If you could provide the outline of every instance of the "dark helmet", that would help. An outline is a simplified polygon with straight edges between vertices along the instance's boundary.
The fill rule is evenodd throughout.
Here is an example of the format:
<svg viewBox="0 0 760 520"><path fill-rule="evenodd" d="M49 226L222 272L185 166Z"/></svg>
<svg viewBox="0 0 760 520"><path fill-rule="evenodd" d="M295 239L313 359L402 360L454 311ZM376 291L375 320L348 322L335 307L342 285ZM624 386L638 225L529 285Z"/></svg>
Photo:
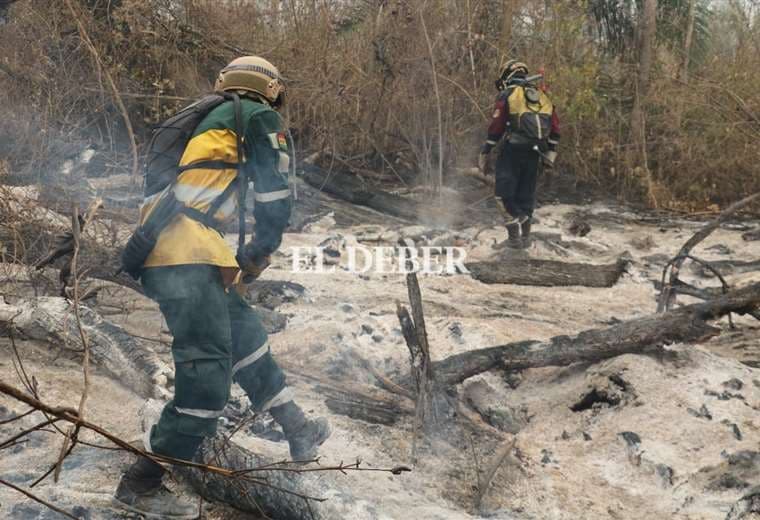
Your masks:
<svg viewBox="0 0 760 520"><path fill-rule="evenodd" d="M529 71L527 65L524 63L514 59L508 61L503 68L499 78L496 81L496 88L499 90L504 90L509 84L514 77L524 77L528 75Z"/></svg>

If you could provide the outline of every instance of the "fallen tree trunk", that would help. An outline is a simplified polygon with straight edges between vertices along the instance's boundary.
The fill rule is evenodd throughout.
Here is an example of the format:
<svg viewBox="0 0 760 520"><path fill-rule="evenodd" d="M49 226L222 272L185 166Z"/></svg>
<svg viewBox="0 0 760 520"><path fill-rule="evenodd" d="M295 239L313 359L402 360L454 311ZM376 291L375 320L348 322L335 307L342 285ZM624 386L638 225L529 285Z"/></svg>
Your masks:
<svg viewBox="0 0 760 520"><path fill-rule="evenodd" d="M79 310L83 329L88 339L91 355L96 365L117 381L143 397L159 397L166 393L165 386L172 371L153 351L140 344L123 329L105 320L86 306L80 305ZM83 350L72 302L62 297L38 297L33 300L25 300L12 305L0 302L0 324L5 328L11 328L28 338L47 342L78 356Z"/></svg>
<svg viewBox="0 0 760 520"><path fill-rule="evenodd" d="M295 464L276 460L246 450L220 433L205 440L195 458L196 462L233 471L232 476L209 472L194 466L175 466L199 494L208 500L225 503L237 509L267 518L279 520L329 520L341 518L360 518L370 520L379 520L374 505L357 498L346 491L345 477L352 461L345 461L348 470L329 470L330 466L324 464L320 466ZM151 400L141 409L141 424L143 433L157 421L163 407L161 401ZM389 471L396 474L410 469L400 467Z"/></svg>
<svg viewBox="0 0 760 520"><path fill-rule="evenodd" d="M570 263L532 258L516 258L501 262L473 262L464 264L474 278L486 284L508 284L542 286L554 287L559 286L581 286L603 288L613 287L625 270L627 262L622 259L610 264L598 265L578 263Z"/></svg>
<svg viewBox="0 0 760 520"><path fill-rule="evenodd" d="M324 192L355 205L365 206L379 212L412 222L440 222L442 214L449 225L461 225L475 221L482 216L470 210L465 209L458 211L449 207L441 208L434 204L423 204L415 200L393 194L368 184L356 176L337 171L327 172L313 165L305 165L303 177L306 183L320 191Z"/></svg>
<svg viewBox="0 0 760 520"><path fill-rule="evenodd" d="M304 173L304 179L308 184L317 189L354 204L362 205L388 214L408 220L417 220L420 211L419 204L415 201L371 187L355 176L335 171L326 172L315 166L307 166Z"/></svg>
<svg viewBox="0 0 760 520"><path fill-rule="evenodd" d="M339 388L332 385L328 386L319 384L314 388L318 394L325 399L326 406L335 414L347 416L353 419L375 424L382 424L388 426L395 424L401 418L413 414L413 410L408 404L406 400L389 398L371 395L361 390L350 388Z"/></svg>
<svg viewBox="0 0 760 520"><path fill-rule="evenodd" d="M407 220L384 213L365 206L350 204L338 197L319 191L320 186L315 187L309 184L304 180L299 178L296 185L298 192L298 203L294 205L293 210L290 229L301 232L308 224L315 222L328 215L332 216L338 226L347 227L370 224L387 226L392 225L398 225L402 226L408 224Z"/></svg>
<svg viewBox="0 0 760 520"><path fill-rule="evenodd" d="M279 520L330 520L342 518L359 518L369 520L378 520L377 505L357 498L344 490L346 476L339 471L317 471L298 472L303 466L278 464L217 436L204 442L197 459L204 463L234 470L243 470L268 466L275 469L255 470L246 475L261 480L261 484L237 480L193 468L183 468L181 471L198 493L208 500L221 502L243 511Z"/></svg>
<svg viewBox="0 0 760 520"><path fill-rule="evenodd" d="M576 336L557 336L547 342L523 341L461 353L434 363L433 367L441 383L451 386L460 383L470 377L495 368L510 370L555 366L565 366L580 362L594 362L629 353L640 352L645 349L658 347L676 342L693 342L706 339L719 333L719 329L709 325L708 321L717 319L730 313L743 314L756 313L760 307L760 282L732 291L710 301L689 305L665 313L652 315L632 320L604 329L593 329L582 332Z"/></svg>

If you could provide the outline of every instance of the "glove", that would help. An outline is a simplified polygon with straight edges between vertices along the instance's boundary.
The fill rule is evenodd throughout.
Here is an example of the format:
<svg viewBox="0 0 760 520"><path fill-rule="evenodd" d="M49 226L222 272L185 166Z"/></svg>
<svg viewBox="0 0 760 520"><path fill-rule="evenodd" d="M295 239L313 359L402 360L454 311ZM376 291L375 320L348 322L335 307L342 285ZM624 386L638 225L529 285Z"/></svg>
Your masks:
<svg viewBox="0 0 760 520"><path fill-rule="evenodd" d="M479 169L481 173L486 174L486 170L488 165L488 153L481 152L478 157L478 169Z"/></svg>
<svg viewBox="0 0 760 520"><path fill-rule="evenodd" d="M555 151L547 151L543 156L543 163L546 168L553 169L555 161L557 156L557 152Z"/></svg>
<svg viewBox="0 0 760 520"><path fill-rule="evenodd" d="M236 255L236 260L243 274L242 279L243 283L250 283L257 279L271 263L271 257L268 255L261 255L256 253L249 245L244 248L244 250Z"/></svg>

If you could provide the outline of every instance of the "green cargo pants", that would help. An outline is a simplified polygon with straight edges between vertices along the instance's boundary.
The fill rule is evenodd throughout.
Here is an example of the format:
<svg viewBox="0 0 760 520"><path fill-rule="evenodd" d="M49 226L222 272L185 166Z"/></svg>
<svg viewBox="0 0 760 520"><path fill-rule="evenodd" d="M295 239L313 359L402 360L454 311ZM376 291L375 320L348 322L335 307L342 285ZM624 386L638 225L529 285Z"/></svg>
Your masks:
<svg viewBox="0 0 760 520"><path fill-rule="evenodd" d="M263 411L291 400L293 396L285 384L284 374L274 360L269 349L266 333L256 313L233 289L225 291L219 267L207 265L184 265L149 268L143 272L142 283L147 295L158 303L173 336L172 353L175 365L175 396L164 408L158 422L146 431L145 446L151 452L190 461L204 438L215 433L218 420L228 400L232 381L237 382L247 394L255 410Z"/></svg>

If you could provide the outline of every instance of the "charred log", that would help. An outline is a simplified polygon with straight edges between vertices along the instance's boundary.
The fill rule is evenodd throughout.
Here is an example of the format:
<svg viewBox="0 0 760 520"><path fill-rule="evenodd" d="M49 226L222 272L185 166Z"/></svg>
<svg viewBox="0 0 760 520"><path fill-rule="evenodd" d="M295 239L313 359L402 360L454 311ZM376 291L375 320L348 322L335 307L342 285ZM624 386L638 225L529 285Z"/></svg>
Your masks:
<svg viewBox="0 0 760 520"><path fill-rule="evenodd" d="M305 165L304 178L306 183L314 188L355 205L364 206L385 214L408 221L418 222L428 220L434 220L436 208L383 190L370 185L357 176L337 171L327 172L313 165ZM452 226L476 220L481 215L465 210L452 215L451 209L447 208L446 219Z"/></svg>
<svg viewBox="0 0 760 520"><path fill-rule="evenodd" d="M496 283L555 287L560 286L581 286L603 288L612 287L625 271L627 264L626 260L620 259L613 263L600 265L564 262L531 258L517 258L502 262L472 262L465 265L475 279L487 284L498 284Z"/></svg>
<svg viewBox="0 0 760 520"><path fill-rule="evenodd" d="M760 307L760 282L730 292L713 300L686 306L660 314L656 314L624 322L608 328L587 330L575 336L557 336L547 342L523 341L461 353L432 364L441 385L455 385L473 376L495 368L510 370L555 366L565 366L580 362L596 362L623 354L639 352L677 342L694 342L704 340L719 333L718 329L707 323L730 313L745 314L756 313Z"/></svg>
<svg viewBox="0 0 760 520"><path fill-rule="evenodd" d="M388 214L408 220L416 220L419 214L420 209L417 202L371 187L356 176L338 172L326 172L314 166L307 166L303 179L310 185L329 194L354 204L365 206Z"/></svg>
<svg viewBox="0 0 760 520"><path fill-rule="evenodd" d="M358 389L338 388L332 385L317 385L315 389L319 394L325 398L325 404L334 413L370 423L391 426L403 417L411 416L414 412L406 400L371 395Z"/></svg>
<svg viewBox="0 0 760 520"><path fill-rule="evenodd" d="M105 320L86 306L80 305L79 311L83 329L88 339L92 359L106 374L143 397L159 397L171 371L152 350L141 344L123 329ZM0 327L12 329L28 338L47 342L75 357L79 356L83 349L74 314L73 302L60 297L39 297L32 300L26 300L10 305L0 301Z"/></svg>

